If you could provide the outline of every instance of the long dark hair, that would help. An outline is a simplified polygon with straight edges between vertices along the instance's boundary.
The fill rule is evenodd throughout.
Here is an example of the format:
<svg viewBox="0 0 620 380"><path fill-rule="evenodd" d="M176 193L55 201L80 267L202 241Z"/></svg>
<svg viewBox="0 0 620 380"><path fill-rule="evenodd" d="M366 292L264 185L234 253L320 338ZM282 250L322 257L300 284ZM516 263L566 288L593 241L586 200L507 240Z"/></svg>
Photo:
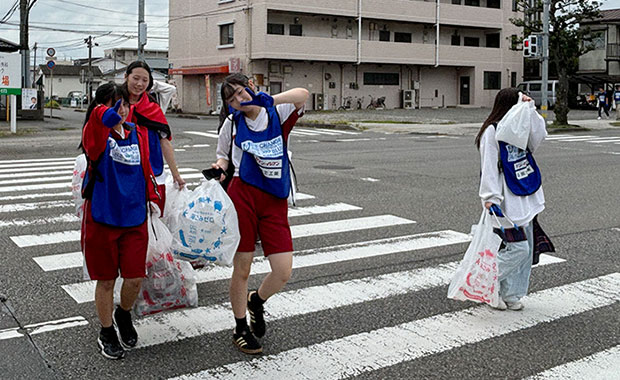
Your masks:
<svg viewBox="0 0 620 380"><path fill-rule="evenodd" d="M498 92L495 98L493 109L483 124L475 139L475 144L478 149L480 146L480 140L486 129L491 124L499 122L514 105L518 103L519 97L519 90L515 88L504 88Z"/></svg>
<svg viewBox="0 0 620 380"><path fill-rule="evenodd" d="M232 85L235 84L244 87L249 87L249 79L246 75L239 73L235 73L230 75L225 78L221 88L222 107L220 111L219 118L219 122L218 133L223 123L229 114L229 107L227 101L228 98L234 94L235 90Z"/></svg>
<svg viewBox="0 0 620 380"><path fill-rule="evenodd" d="M144 61L137 60L133 62L127 66L125 73L126 77L130 75L134 69L138 68L142 68L146 70L149 76L149 83L145 91L147 95L151 100L156 102L156 98L155 100L150 93L151 88L152 90L154 80L152 75L152 71L149 65ZM127 77L122 86L128 93Z"/></svg>
<svg viewBox="0 0 620 380"><path fill-rule="evenodd" d="M107 104L111 100L115 103L118 99L122 98L128 101L128 92L124 90L121 86L113 82L108 82L98 87L95 94L95 97L90 104L87 110L83 126L85 126L89 119L92 112L97 105L103 104Z"/></svg>

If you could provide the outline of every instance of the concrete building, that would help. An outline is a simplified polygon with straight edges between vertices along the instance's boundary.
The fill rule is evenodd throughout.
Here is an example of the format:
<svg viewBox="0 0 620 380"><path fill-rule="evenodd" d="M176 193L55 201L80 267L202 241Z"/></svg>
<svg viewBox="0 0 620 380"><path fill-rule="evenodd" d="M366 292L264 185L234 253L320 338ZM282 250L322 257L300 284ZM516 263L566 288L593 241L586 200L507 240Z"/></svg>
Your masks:
<svg viewBox="0 0 620 380"><path fill-rule="evenodd" d="M181 105L185 112L211 112L219 106L218 85L228 73L239 71L253 77L260 88L273 94L298 86L307 87L312 94L307 109L337 109L348 97L355 106L361 97L364 108L372 98L384 97L387 108L409 107L474 106L490 106L499 88L518 84L522 77L523 63L521 52L511 49L513 36L521 36L520 30L510 23L509 18L518 16L512 0L354 0L301 2L294 0L221 0L217 1L171 0L169 35L171 74L178 86Z"/></svg>
<svg viewBox="0 0 620 380"><path fill-rule="evenodd" d="M37 85L43 86L46 98L61 98L68 97L70 92L81 92L86 93L86 86L84 79L87 71L86 67L73 65L63 65L57 64L53 69L53 77L49 68L45 65L39 65L37 78ZM102 83L102 74L98 66L92 66L93 78L93 92Z"/></svg>

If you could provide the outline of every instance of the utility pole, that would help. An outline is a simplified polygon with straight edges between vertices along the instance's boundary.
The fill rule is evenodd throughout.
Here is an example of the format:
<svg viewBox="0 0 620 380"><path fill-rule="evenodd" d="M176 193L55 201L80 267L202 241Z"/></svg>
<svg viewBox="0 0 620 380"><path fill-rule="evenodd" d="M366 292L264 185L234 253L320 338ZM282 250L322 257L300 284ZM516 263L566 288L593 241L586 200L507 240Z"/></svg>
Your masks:
<svg viewBox="0 0 620 380"><path fill-rule="evenodd" d="M37 60L36 62L37 47L37 43L36 41L33 48L34 54L33 72L33 76L32 87L35 87L36 82Z"/></svg>
<svg viewBox="0 0 620 380"><path fill-rule="evenodd" d="M93 76L92 71L92 53L93 39L91 34L89 37L84 40L88 47L88 62L87 85L87 95L88 103L90 106L90 104L92 100L92 80ZM93 45L98 46L97 42Z"/></svg>
<svg viewBox="0 0 620 380"><path fill-rule="evenodd" d="M20 0L20 46L22 62L22 87L26 88L30 88L30 76L29 71L30 63L29 61L30 59L28 27L29 21L28 22L29 17L28 0Z"/></svg>
<svg viewBox="0 0 620 380"><path fill-rule="evenodd" d="M138 60L144 60L144 47L147 42L147 26L144 19L145 0L139 0L138 24Z"/></svg>
<svg viewBox="0 0 620 380"><path fill-rule="evenodd" d="M542 102L541 107L542 115L546 120L549 102L548 101L548 74L549 52L549 22L550 0L543 0L543 24L542 47L542 53L541 57L542 61Z"/></svg>

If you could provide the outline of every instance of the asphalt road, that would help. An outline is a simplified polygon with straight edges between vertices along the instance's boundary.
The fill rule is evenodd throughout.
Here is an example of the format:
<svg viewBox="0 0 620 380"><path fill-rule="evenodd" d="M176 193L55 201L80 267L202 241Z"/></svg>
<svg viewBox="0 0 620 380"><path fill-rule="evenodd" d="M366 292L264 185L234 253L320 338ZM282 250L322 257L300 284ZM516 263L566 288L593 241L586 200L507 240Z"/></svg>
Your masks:
<svg viewBox="0 0 620 380"><path fill-rule="evenodd" d="M79 117L72 123L62 123L24 136L0 138L0 292L8 298L0 313L0 378L70 379L169 378L191 373L200 378L271 378L454 379L526 378L560 366L560 378L614 378L620 370L620 263L620 208L618 202L620 131L602 130L554 135L537 153L547 204L539 220L557 247L547 264L535 268L524 312L500 312L472 304L448 300L445 295L454 263L460 260L467 247L466 235L479 218L481 205L477 197L479 159L471 136L449 136L299 129L290 142L300 191L315 198L300 200L296 209L308 214L291 217L291 226L313 230L317 223L333 222L325 230L294 239L297 267L284 293L266 304L268 327L263 357L251 358L237 351L231 343L232 317L217 319L221 306L228 303L228 282L206 269L205 280L198 285L200 307L137 320L143 346L130 352L122 362L111 362L98 355L95 341L99 326L92 302L77 303L61 286L82 283L82 267L63 267L62 255L80 251L78 240L19 247L14 238L78 230L79 222L60 218L73 212L67 187L46 186L71 182L56 166L72 166L72 161L57 160L76 156L80 128ZM213 161L216 140L209 136L216 127L215 120L173 119L177 162L181 168L203 169ZM349 210L319 213L311 206L326 206L345 203ZM46 257L62 268L46 271L33 259ZM374 240L394 238L403 245L388 251L386 242ZM256 287L265 274L254 274L249 283ZM584 364L576 360L599 354ZM36 241L34 236L17 241Z"/></svg>

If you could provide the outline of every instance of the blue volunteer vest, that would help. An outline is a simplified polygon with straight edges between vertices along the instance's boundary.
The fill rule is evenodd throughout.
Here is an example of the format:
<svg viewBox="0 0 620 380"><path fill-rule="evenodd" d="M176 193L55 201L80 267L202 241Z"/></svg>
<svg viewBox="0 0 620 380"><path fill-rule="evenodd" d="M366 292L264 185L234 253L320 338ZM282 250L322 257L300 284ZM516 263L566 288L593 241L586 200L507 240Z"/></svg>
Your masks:
<svg viewBox="0 0 620 380"><path fill-rule="evenodd" d="M620 102L620 91L616 91L614 94L614 99L616 102Z"/></svg>
<svg viewBox="0 0 620 380"><path fill-rule="evenodd" d="M243 181L264 191L278 198L287 198L290 192L290 176L288 155L282 134L281 123L275 107L266 108L269 120L267 128L260 132L251 131L246 124L244 115L238 110L233 115L237 131L235 138L235 143L243 152L239 170L240 177Z"/></svg>
<svg viewBox="0 0 620 380"><path fill-rule="evenodd" d="M149 148L149 160L154 176L158 176L162 174L164 168L163 155L161 148L160 137L158 132L150 129L148 130Z"/></svg>
<svg viewBox="0 0 620 380"><path fill-rule="evenodd" d="M504 174L505 181L510 191L517 196L524 196L533 194L541 187L541 176L540 171L530 151L524 150L499 140L500 163Z"/></svg>
<svg viewBox="0 0 620 380"><path fill-rule="evenodd" d="M94 220L99 223L117 227L133 227L141 225L146 219L146 187L139 146L138 132L134 127L126 140L116 140L109 135L106 148L100 159L95 171L97 172L91 200L91 213ZM88 183L88 171L84 183ZM133 124L127 124L133 127Z"/></svg>
<svg viewBox="0 0 620 380"><path fill-rule="evenodd" d="M601 105L605 105L606 103L606 94L604 93L600 93L598 96L599 101Z"/></svg>

